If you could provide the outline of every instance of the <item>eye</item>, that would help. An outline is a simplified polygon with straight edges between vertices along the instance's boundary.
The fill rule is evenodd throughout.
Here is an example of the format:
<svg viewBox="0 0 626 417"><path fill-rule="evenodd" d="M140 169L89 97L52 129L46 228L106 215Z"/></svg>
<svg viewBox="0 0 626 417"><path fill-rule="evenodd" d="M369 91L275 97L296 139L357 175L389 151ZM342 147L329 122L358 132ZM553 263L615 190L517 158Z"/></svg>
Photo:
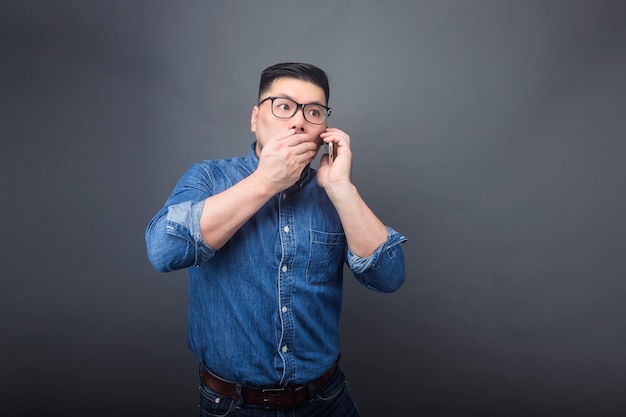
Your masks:
<svg viewBox="0 0 626 417"><path fill-rule="evenodd" d="M323 117L325 112L323 108L317 105L311 105L307 106L307 114L312 117L318 119L322 118Z"/></svg>
<svg viewBox="0 0 626 417"><path fill-rule="evenodd" d="M287 111L291 110L291 106L289 102L282 101L278 102L277 100L275 107L280 110Z"/></svg>

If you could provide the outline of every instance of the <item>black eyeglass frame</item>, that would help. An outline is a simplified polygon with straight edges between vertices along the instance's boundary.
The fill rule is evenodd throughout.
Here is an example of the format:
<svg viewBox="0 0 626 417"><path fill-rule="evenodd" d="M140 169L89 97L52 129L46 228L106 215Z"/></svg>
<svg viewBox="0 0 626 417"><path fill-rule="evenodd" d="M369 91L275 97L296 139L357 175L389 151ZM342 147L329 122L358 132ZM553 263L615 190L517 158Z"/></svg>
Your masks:
<svg viewBox="0 0 626 417"><path fill-rule="evenodd" d="M312 103L302 104L295 101L287 97L271 96L265 98L258 103L258 107L259 106L266 101L271 100L271 110L273 115L278 118L285 119L289 119L293 117L297 112L300 107L302 110L303 116L307 122L317 125L321 125L325 123L328 118L331 114L331 108L317 103ZM292 115L288 117L284 117L278 116L274 113L274 109L273 102L277 99L289 100L297 105ZM308 119L304 110L305 106L309 106L307 105L311 105L323 107L326 111L326 115L323 122L319 123L312 122Z"/></svg>

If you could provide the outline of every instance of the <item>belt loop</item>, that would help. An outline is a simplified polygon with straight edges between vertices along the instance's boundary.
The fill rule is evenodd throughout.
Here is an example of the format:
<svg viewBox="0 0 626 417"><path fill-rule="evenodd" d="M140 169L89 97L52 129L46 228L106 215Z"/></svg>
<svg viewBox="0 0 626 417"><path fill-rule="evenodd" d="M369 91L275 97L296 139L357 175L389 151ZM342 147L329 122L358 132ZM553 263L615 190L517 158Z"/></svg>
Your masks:
<svg viewBox="0 0 626 417"><path fill-rule="evenodd" d="M313 381L312 381L307 384L308 396L308 402L311 403L316 399L316 390L314 386Z"/></svg>
<svg viewBox="0 0 626 417"><path fill-rule="evenodd" d="M243 400L242 389L242 385L240 384L235 384L236 388L236 391L239 398L237 401L235 408L238 410L241 410L243 406Z"/></svg>

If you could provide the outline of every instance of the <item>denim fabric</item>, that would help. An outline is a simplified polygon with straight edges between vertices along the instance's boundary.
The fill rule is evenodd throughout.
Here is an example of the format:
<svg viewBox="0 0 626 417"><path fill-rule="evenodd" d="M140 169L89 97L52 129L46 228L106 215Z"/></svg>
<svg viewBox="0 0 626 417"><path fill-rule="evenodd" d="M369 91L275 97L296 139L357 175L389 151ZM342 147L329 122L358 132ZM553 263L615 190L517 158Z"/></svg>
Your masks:
<svg viewBox="0 0 626 417"><path fill-rule="evenodd" d="M281 410L265 410L261 405L249 405L242 402L225 397L215 392L200 382L199 417L273 417L279 416L302 417L359 417L359 412L349 393L347 381L339 366L335 373L322 389L312 394L310 402L303 404L291 409Z"/></svg>
<svg viewBox="0 0 626 417"><path fill-rule="evenodd" d="M349 250L338 214L324 191L315 181L315 170L307 166L298 183L270 199L220 250L212 249L201 239L199 220L205 198L227 189L253 172L259 166L253 143L247 156L195 163L182 177L164 206L151 221L145 233L149 259L155 268L164 272L188 267L189 275L189 347L197 355L204 367L227 379L251 386L271 386L306 383L324 373L339 356L339 337L338 328L342 296L342 275L344 261L361 284L375 291L392 293L404 282L404 257L400 245L406 238L388 227L388 239L369 257L361 259Z"/></svg>

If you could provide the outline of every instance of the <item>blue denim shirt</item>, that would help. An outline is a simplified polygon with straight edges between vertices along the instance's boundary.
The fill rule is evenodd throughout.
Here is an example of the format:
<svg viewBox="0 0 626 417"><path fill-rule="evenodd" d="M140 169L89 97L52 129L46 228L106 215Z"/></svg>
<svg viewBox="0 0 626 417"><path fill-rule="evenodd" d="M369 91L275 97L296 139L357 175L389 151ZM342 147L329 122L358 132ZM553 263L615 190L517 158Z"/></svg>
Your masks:
<svg viewBox="0 0 626 417"><path fill-rule="evenodd" d="M188 343L203 365L222 377L242 384L260 387L308 382L323 374L339 356L339 322L342 300L342 276L344 261L362 285L378 292L393 292L401 286L405 278L404 257L400 245L406 238L388 227L388 240L369 257L361 258L349 251L338 214L322 188L317 185L314 168L306 167L298 183L271 199L219 250L210 247L200 238L199 221L205 198L225 190L251 174L259 166L253 143L246 157L207 161L192 165L179 181L165 205L148 224L146 239L149 259L157 270L166 271L189 268L189 300Z"/></svg>

